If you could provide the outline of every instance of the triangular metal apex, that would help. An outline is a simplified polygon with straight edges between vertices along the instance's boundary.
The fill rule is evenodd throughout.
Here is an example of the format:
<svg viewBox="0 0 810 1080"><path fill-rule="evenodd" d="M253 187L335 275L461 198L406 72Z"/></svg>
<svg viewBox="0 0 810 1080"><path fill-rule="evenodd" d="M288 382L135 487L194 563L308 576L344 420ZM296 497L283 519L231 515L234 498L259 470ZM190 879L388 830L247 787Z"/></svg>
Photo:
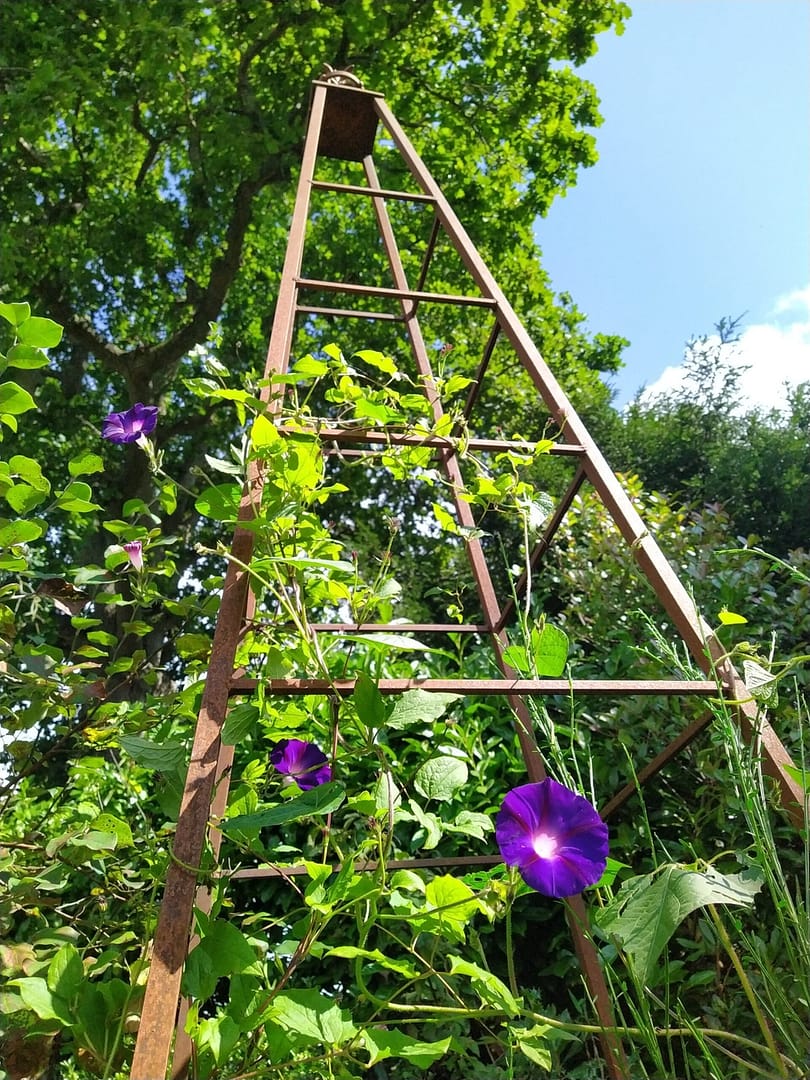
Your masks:
<svg viewBox="0 0 810 1080"><path fill-rule="evenodd" d="M317 152L323 156L337 159L361 162L373 152L378 122L378 116L374 108L374 100L383 97L380 93L349 85L339 80L340 72L335 72L313 81L312 87L324 86L327 90Z"/></svg>

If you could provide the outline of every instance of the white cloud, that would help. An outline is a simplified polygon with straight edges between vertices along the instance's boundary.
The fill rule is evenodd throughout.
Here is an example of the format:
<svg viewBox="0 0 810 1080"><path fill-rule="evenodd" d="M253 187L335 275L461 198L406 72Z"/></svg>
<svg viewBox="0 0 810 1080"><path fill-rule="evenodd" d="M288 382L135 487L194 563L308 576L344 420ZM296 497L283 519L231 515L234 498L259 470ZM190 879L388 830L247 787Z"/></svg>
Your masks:
<svg viewBox="0 0 810 1080"><path fill-rule="evenodd" d="M739 383L743 408L760 407L764 409L783 408L786 403L786 383L792 386L810 379L810 285L778 298L772 309L769 321L743 328L738 344L728 347L727 357L742 368L749 368L742 375ZM647 399L684 387L684 366L672 366L665 369L656 381L646 388L643 397ZM717 344L717 338L709 338L709 344Z"/></svg>
<svg viewBox="0 0 810 1080"><path fill-rule="evenodd" d="M795 290L788 294L777 299L772 312L777 315L786 312L798 310L806 313L810 312L810 284L803 289Z"/></svg>

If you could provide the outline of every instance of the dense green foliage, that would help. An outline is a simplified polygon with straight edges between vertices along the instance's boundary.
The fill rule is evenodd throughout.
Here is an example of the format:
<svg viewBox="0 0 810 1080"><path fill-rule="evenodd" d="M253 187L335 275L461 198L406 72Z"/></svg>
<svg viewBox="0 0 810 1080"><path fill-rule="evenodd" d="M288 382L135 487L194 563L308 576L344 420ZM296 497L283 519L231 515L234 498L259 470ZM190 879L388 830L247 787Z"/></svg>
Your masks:
<svg viewBox="0 0 810 1080"><path fill-rule="evenodd" d="M395 616L400 592L393 555L347 557L322 520L336 491L312 435L281 439L250 391L228 386L223 365L208 359L214 398L221 393L253 419L245 454L262 460L268 483L255 524L257 618L241 642L237 662L258 679L257 692L230 712L222 737L235 751L221 859L228 868L304 861L305 878L215 885L213 913L197 919L201 939L184 975L198 1078L257 1075L356 1076L385 1058L400 1077L523 1077L536 1065L584 1079L605 1075L558 904L539 901L500 869L458 876L384 869L390 858L487 850L499 797L523 775L509 711L501 705L413 691L391 705L376 690L379 677L492 672L491 653L480 645L430 650L407 636L315 640L302 624L345 607L357 621ZM113 1076L126 1061L136 1029L160 884L169 868L171 836L209 642L205 633L186 633L176 642L187 674L176 690L156 693L148 657L98 626L102 603L125 613L125 634L146 638L145 610L175 609L160 550L174 545L158 525L163 471L148 440L138 447L155 469L151 503L131 500L128 523L112 523L118 540L142 543L145 564L138 570L119 542L79 578L96 596L55 593L73 637L62 648L44 638L35 618L37 573L28 567L53 515L93 513L92 489L81 479L56 492L30 459L10 457L5 495L20 486L23 516L5 527L3 564L15 574L4 590L4 649L9 731L3 842L4 1013L11 1023L3 1048L8 1075L18 1077L28 1056L55 1054L91 1074ZM730 718L719 708L717 730L667 769L644 794L645 814L629 803L611 822L613 863L595 905L596 925L634 1075L723 1076L726 1062L779 1060L778 1075L794 1076L807 1046L800 1007L809 970L802 901L793 899L803 860L794 832L770 817L755 757L742 748ZM639 584L598 503L587 497L578 504L534 592L555 614L556 628L534 606L515 621L508 661L528 675L640 674L660 674L684 664L666 645L666 627L635 616ZM621 704L560 700L532 710L548 770L600 803L628 781L688 719L688 710L665 700ZM409 431L434 430L415 406L414 387L390 358L368 350L350 366L334 346L320 360L309 355L295 366L287 423L306 423L313 386L324 382L359 415L383 397ZM526 455L500 454L474 464L465 493L472 505L526 523L545 498L520 475L533 463ZM307 793L281 785L267 758L278 739L303 736L331 748L335 779ZM709 563L718 531L652 498L645 518L686 569ZM264 679L282 675L357 676L358 691L337 709L318 696L287 703L263 692ZM10 365L45 359L32 341L58 339L58 328L19 305L0 312L17 323ZM233 478L200 492L196 507L227 534L235 515L242 467L235 454ZM764 972L756 994L742 965L741 990L721 992L714 975L727 958ZM418 446L385 456L381 466L392 478L424 468ZM725 584L744 608L748 590L720 564L709 599ZM34 404L5 380L10 426ZM115 702L116 676L142 680L138 703ZM87 453L69 463L71 476L92 475L100 460ZM181 609L209 611L214 578ZM734 945L716 905L738 908ZM456 527L437 501L436 522L450 543ZM761 1009L777 1010L779 1050ZM598 606L583 602L595 578L603 584ZM378 859L377 873L357 873L356 860ZM649 912L672 912L651 934ZM779 934L762 935L763 917Z"/></svg>
<svg viewBox="0 0 810 1080"><path fill-rule="evenodd" d="M596 92L571 69L592 53L597 32L622 26L625 4L325 0L47 4L8 0L0 49L0 202L9 225L0 236L0 498L0 733L0 1076L124 1076L132 1050L218 599L236 504L248 461L259 461L268 481L255 524L257 620L240 642L237 661L259 684L229 712L223 739L235 749L222 866L305 864L301 877L214 881L208 849L199 879L215 887L185 974L196 1078L430 1076L438 1080L522 1080L543 1070L580 1080L604 1077L600 1043L560 903L534 894L501 867L465 875L388 869L389 859L493 852L492 821L505 791L526 778L509 709L500 701L419 693L386 700L376 686L383 677L495 674L490 644L471 637L314 640L304 622L346 613L358 621L422 614L477 622L476 598L443 481L420 448L387 451L371 471L324 455L310 435L281 440L255 394L287 230L310 81L324 63L356 66L368 85L384 91L567 389L629 479L627 483L647 522L713 622L724 607L749 619L723 629L733 652L765 675L758 693L780 735L803 760L807 715L785 655L805 652L810 576L803 552L787 565L735 549L734 532L755 533L783 553L795 546L794 511L806 488L806 392L797 390L789 418L729 412L734 375L708 352L694 354L699 393L610 413L600 373L616 369L621 339L588 335L570 297L552 297L531 236L532 223L595 157ZM801 1077L809 1049L806 848L787 824L724 707L715 705L716 723L610 819L612 864L588 901L633 1077ZM692 673L639 576L600 502L584 488L510 624L510 662L525 675L595 677ZM686 702L558 699L532 710L548 772L602 805L695 716ZM392 339L350 340L344 357L318 319L304 328L285 419L303 425L314 413L435 432L405 352ZM463 455L464 484L502 595L525 564L539 522L572 473L541 444L536 454ZM355 281L383 278L367 221L324 199L313 232L310 271ZM477 423L534 439L553 438L531 387L497 350ZM451 418L486 327L446 311L431 317L441 395ZM286 784L268 762L272 745L288 736L314 740L329 754L335 779L308 792ZM153 439L113 446L98 435L103 416L139 400L161 405ZM359 678L354 699L272 699L264 680L287 675ZM410 272L425 228L415 214L394 219ZM456 284L457 265L440 249L432 288ZM736 477L739 502L723 498L724 477ZM391 187L408 183L381 153Z"/></svg>
<svg viewBox="0 0 810 1080"><path fill-rule="evenodd" d="M3 138L0 147L0 204L5 224L0 242L0 300L26 298L66 326L54 373L39 389L38 453L46 460L70 455L88 437L87 429L62 423L68 412L90 422L114 404L159 400L166 417L160 435L173 476L182 479L203 462L203 451L229 443L231 416L189 397L181 377L201 373L191 348L207 340L211 320L220 324L219 358L237 373L259 369L263 358L288 226L311 80L327 61L337 67L355 65L368 86L382 91L437 175L504 285L537 329L549 358L582 399L605 399L596 372L616 367L618 340L583 335L575 308L555 304L531 234L532 223L596 156L590 128L599 122L595 90L571 70L593 52L595 33L620 24L628 9L614 0L549 9L544 3L454 4L423 0L258 3L89 3L70 6L6 3L0 57ZM362 228L325 206L312 258L345 280L369 279L368 248ZM108 460L100 500L112 508L122 493L141 495L148 482L140 456L132 453L121 463ZM188 534L193 527L191 506L182 493L170 527Z"/></svg>
<svg viewBox="0 0 810 1080"><path fill-rule="evenodd" d="M653 400L641 394L601 432L603 445L613 467L625 473L637 473L648 489L667 493L681 505L721 507L728 516L731 533L781 556L807 546L810 533L810 382L792 388L784 411L743 406L739 383L745 369L735 348L738 339L736 321L722 320L714 334L691 342L687 350L686 375L681 389Z"/></svg>

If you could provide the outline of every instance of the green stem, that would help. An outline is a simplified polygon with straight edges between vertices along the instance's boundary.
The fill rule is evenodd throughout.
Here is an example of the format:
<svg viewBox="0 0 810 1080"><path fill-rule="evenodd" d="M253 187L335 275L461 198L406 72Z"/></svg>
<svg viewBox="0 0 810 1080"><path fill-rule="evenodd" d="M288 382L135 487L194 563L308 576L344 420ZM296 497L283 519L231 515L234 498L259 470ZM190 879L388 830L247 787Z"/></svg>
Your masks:
<svg viewBox="0 0 810 1080"><path fill-rule="evenodd" d="M508 979L510 990L514 998L520 997L516 979L514 960L512 926L512 904L510 896L507 908L505 920L506 946L506 952Z"/></svg>
<svg viewBox="0 0 810 1080"><path fill-rule="evenodd" d="M443 1023L448 1017L461 1017L469 1020L503 1016L503 1011L491 1008L474 1009L412 1004L408 1005L389 1001L386 1006L389 1010L410 1014L410 1022ZM644 1038L651 1032L647 1029L631 1026L607 1026L561 1021L553 1017L526 1010L520 1010L518 1016L534 1024L541 1024L557 1030L573 1033L600 1035L605 1034L614 1034L621 1037ZM762 1045L739 1034L721 1029L690 1027L664 1028L655 1027L650 1029L656 1038L667 1039L684 1038L700 1036L730 1042L750 1050L762 1053ZM780 1058L780 1077L790 1078L790 1073L784 1072L786 1060L795 1072L796 1077L802 1076L796 1063L786 1058ZM419 1015L428 1013L433 1016Z"/></svg>
<svg viewBox="0 0 810 1080"><path fill-rule="evenodd" d="M787 1078L788 1074L785 1064L779 1052L769 1025L756 997L755 993L731 940L714 904L708 904L707 908L718 936L735 969L763 1036L781 1076Z"/></svg>

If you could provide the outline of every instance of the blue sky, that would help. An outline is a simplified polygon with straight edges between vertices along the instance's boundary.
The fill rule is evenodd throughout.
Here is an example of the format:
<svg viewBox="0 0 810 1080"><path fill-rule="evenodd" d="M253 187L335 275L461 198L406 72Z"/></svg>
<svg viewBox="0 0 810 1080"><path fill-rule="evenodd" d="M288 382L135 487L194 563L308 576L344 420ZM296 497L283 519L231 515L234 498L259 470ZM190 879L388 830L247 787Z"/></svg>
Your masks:
<svg viewBox="0 0 810 1080"><path fill-rule="evenodd" d="M631 340L624 370L611 380L621 405L643 385L672 386L687 338L709 332L721 317L746 314L739 362L753 365L744 385L752 402L770 405L783 379L810 379L810 0L631 0L633 12L623 36L600 35L598 53L579 71L596 84L605 123L596 132L600 161L581 173L577 186L538 222L536 233L555 289L569 291L596 331L619 333Z"/></svg>

